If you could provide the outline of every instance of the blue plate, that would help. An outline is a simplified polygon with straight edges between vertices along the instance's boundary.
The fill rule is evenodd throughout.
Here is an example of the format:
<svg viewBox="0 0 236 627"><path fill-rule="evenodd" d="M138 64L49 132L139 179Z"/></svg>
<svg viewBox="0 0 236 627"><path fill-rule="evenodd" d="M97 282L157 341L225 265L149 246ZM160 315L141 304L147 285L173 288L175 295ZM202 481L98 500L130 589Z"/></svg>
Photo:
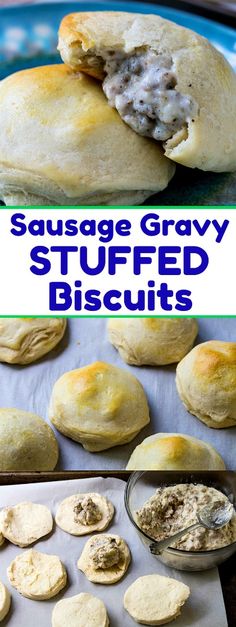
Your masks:
<svg viewBox="0 0 236 627"><path fill-rule="evenodd" d="M189 28L208 38L216 48L222 52L236 70L236 30L230 28L192 14L158 5L141 2L80 2L76 0L71 2L51 2L29 6L25 5L9 8L0 8L0 80L15 71L34 66L60 62L60 57L56 50L57 42L57 32L61 19L65 14L76 11L94 11L111 10L158 14L179 24ZM228 174L220 175L188 170L178 167L177 174L167 189L152 200L152 204L177 205L186 204L193 205L222 204L229 205L236 204L236 175Z"/></svg>

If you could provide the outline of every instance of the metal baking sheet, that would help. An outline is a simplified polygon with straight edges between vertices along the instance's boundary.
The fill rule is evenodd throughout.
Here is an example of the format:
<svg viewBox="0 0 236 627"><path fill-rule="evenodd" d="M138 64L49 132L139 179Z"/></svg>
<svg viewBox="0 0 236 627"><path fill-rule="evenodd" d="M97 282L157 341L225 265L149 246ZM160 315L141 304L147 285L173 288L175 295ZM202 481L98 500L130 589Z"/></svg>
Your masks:
<svg viewBox="0 0 236 627"><path fill-rule="evenodd" d="M78 368L98 360L102 360L128 370L139 379L144 387L150 407L151 421L131 443L98 453L89 453L79 444L62 435L55 430L60 448L60 457L58 469L71 470L115 470L124 469L133 450L144 438L156 432L176 432L188 434L199 438L215 446L224 459L228 470L236 470L235 444L236 440L236 428L220 429L211 429L186 411L177 394L175 383L175 366L161 367L137 367L129 366L123 362L118 353L108 341L106 328L107 319L84 319L70 318L68 322L68 327L65 337L57 348L39 361L29 366L18 366L0 363L0 395L2 407L14 407L34 412L38 414L48 421L48 406L54 382L66 371ZM212 339L236 341L236 318L200 318L199 323L199 334L197 341L201 342Z"/></svg>
<svg viewBox="0 0 236 627"><path fill-rule="evenodd" d="M26 550L7 543L0 550L1 559L0 572L0 578L8 587L12 595L12 610L8 617L0 624L4 627L32 627L32 616L34 625L38 624L42 627L49 627L51 623L51 613L56 602L63 598L72 596L81 592L88 592L102 599L107 607L111 627L134 627L136 623L132 620L123 607L123 597L127 588L139 576L156 573L176 578L189 586L191 590L191 594L179 618L174 621L175 627L228 627L220 581L217 569L198 573L184 573L164 566L153 556L148 551L143 545L132 527L124 508L124 490L125 482L118 479L108 478L90 478L84 479L46 483L8 486L0 486L0 502L1 506L11 505L28 500L48 506L54 516L61 500L77 492L95 491L105 495L114 503L116 511L115 516L107 532L118 534L126 540L130 548L132 556L132 562L124 578L116 584L108 586L92 583L87 580L84 574L78 571L76 564L85 543L89 536L79 538L68 534L55 526L53 533L47 538L35 544L35 549L49 554L57 554L66 567L68 575L68 585L56 598L46 601L32 601L23 597L14 589L9 584L5 570L16 555Z"/></svg>

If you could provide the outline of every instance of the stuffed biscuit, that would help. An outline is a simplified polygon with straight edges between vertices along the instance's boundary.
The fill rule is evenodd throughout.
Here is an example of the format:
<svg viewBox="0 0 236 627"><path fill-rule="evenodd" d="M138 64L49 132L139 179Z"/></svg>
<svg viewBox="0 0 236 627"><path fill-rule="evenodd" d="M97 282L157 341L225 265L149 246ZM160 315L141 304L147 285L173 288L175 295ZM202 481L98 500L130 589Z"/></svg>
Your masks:
<svg viewBox="0 0 236 627"><path fill-rule="evenodd" d="M233 70L226 60L206 39L187 29L156 15L143 15L120 12L92 12L90 13L76 13L66 16L61 23L59 34L59 48L63 61L74 69L83 71L103 81L103 89L111 106L117 109L122 119L139 135L153 138L163 143L166 156L170 159L189 167L219 172L236 170L236 141L234 132L236 111L236 77Z"/></svg>
<svg viewBox="0 0 236 627"><path fill-rule="evenodd" d="M45 67L39 67L19 72L8 77L0 83L0 197L9 205L60 205L93 204L98 205L137 204L141 203L152 194L165 188L174 173L174 167L164 155L161 148L157 150L155 144L146 138L140 137L123 122L117 112L109 106L100 86L93 78L72 71L63 65L52 65Z"/></svg>

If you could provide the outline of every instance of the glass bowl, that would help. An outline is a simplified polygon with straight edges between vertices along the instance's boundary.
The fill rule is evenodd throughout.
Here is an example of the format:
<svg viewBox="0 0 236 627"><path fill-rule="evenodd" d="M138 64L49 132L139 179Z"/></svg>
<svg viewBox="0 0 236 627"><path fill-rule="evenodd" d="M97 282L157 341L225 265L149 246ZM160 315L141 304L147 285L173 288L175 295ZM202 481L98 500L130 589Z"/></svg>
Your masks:
<svg viewBox="0 0 236 627"><path fill-rule="evenodd" d="M127 483L125 491L125 507L130 520L144 545L149 549L153 539L140 529L136 521L136 512L154 493L157 488L182 483L200 483L210 487L214 487L226 495L235 507L236 499L236 473L224 471L220 472L196 472L192 473L188 472L158 471L148 471L146 472L135 472L131 474ZM229 558L236 550L236 541L231 544L217 549L205 551L186 551L172 548L168 548L163 551L161 555L154 556L163 563L175 569L189 571L200 571L210 569L219 565Z"/></svg>

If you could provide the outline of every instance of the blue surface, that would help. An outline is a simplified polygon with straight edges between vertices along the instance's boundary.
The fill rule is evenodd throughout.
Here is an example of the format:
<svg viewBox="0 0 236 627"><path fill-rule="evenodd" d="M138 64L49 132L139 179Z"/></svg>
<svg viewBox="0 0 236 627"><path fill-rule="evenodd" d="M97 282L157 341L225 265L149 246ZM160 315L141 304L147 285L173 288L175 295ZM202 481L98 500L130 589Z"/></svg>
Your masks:
<svg viewBox="0 0 236 627"><path fill-rule="evenodd" d="M188 27L207 37L228 59L236 70L236 31L230 28L192 14L152 4L139 2L79 2L58 2L28 6L21 5L17 7L0 9L0 78L25 67L59 62L60 58L56 50L57 40L57 33L60 21L65 14L75 11L122 10L133 12L158 14L165 18L170 19L181 25Z"/></svg>

